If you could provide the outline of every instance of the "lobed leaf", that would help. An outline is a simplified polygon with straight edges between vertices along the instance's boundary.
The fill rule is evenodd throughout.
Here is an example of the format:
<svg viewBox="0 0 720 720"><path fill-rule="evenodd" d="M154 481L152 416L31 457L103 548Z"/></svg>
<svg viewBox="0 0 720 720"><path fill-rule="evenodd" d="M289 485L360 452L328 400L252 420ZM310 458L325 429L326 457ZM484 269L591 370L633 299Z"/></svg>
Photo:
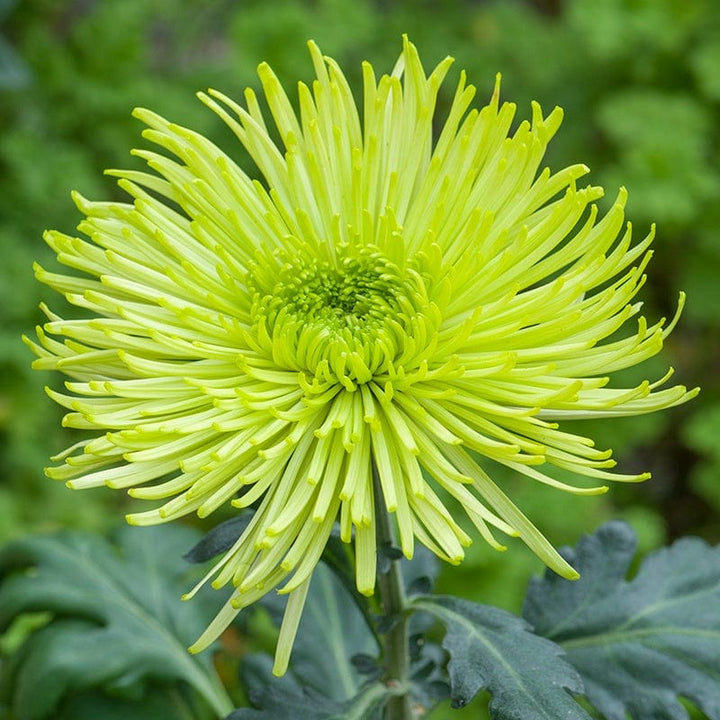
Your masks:
<svg viewBox="0 0 720 720"><path fill-rule="evenodd" d="M72 696L95 688L127 696L142 694L144 684L185 681L222 717L230 710L229 703L213 672L209 656L190 656L185 648L202 630L215 611L215 598L201 596L191 603L183 603L179 598L190 582L181 552L196 540L196 532L178 525L159 528L124 528L117 534L115 546L97 536L79 532L32 536L12 542L0 550L0 630L6 629L18 618L28 613L49 612L50 622L30 635L13 658L10 682L15 715L30 720L54 717L60 704Z"/></svg>
<svg viewBox="0 0 720 720"><path fill-rule="evenodd" d="M594 534L581 539L575 551L564 550L565 556L581 574L580 580L570 583L550 572L530 583L523 614L537 632L564 647L568 659L583 676L588 700L608 720L655 720L686 720L689 716L677 697L688 698L712 720L720 720L720 549L695 538L684 538L646 557L633 580L626 580L636 549L636 536L626 523L611 522L604 525Z"/></svg>
<svg viewBox="0 0 720 720"><path fill-rule="evenodd" d="M590 720L588 716L568 692L582 693L582 682L577 672L561 657L562 651L557 645L531 633L525 622L508 612L455 597L426 595L412 599L410 607L430 612L445 625L447 631L442 645L450 655L449 670L453 708L463 707L482 689L487 688L492 696L489 707L492 720Z"/></svg>

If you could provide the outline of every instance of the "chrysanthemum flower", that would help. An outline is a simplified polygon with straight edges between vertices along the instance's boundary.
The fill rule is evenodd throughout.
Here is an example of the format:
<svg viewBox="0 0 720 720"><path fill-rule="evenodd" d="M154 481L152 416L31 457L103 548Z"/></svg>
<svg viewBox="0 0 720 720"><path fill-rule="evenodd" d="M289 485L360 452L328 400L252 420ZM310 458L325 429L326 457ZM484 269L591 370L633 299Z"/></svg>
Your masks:
<svg viewBox="0 0 720 720"><path fill-rule="evenodd" d="M263 91L282 146L276 145L254 91L245 90L245 108L215 90L198 97L231 128L241 144L227 155L204 137L144 109L134 114L149 126L143 136L165 151L135 150L154 172L113 171L132 203L91 202L75 194L85 240L52 231L45 236L60 262L81 273L64 276L37 267L38 278L90 313L88 319L65 320L44 307L50 321L38 330L35 367L64 372L68 393L47 392L67 410L65 425L90 431L90 437L63 453L48 474L77 489L107 485L162 505L127 518L137 526L166 522L194 512L204 518L223 505L257 508L247 529L208 576L216 587L233 584L232 598L192 649L207 647L241 610L275 588L289 595L275 669L284 672L309 582L336 520L343 542L354 542L358 591L373 594L376 571L376 527L373 466L405 556L411 557L416 539L449 563L460 563L472 525L493 548L502 549L492 530L520 538L551 568L567 578L577 575L491 478L488 469L496 462L533 481L580 494L601 493L607 480L636 481L647 475L614 475L609 451L597 450L590 439L560 430L558 420L637 415L678 405L696 394L681 386L657 389L669 376L628 388L610 388L608 374L655 356L674 323L646 323L634 298L643 283L653 233L634 245L624 218L625 190L600 219L595 204L603 189L575 184L588 168L578 164L555 173L539 169L546 146L560 125L562 113L532 107L532 119L511 132L515 106L498 102L498 86L483 109L469 109L476 91L462 75L438 138L433 140L436 96L452 60L446 58L427 77L414 46L406 41L395 69L377 80L370 64L363 65L363 112L359 112L341 68L309 43L317 79L299 88L299 116L268 65L258 67ZM599 487L572 487L552 477L556 467L601 482ZM244 152L256 163L260 179L251 179L232 159ZM453 517L442 499L455 497L468 518Z"/></svg>

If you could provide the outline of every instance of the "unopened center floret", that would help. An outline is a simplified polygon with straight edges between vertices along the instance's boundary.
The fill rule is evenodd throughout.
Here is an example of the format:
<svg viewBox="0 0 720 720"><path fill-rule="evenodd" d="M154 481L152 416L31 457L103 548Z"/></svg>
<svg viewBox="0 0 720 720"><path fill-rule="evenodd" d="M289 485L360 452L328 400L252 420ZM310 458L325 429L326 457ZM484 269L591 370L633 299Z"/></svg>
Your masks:
<svg viewBox="0 0 720 720"><path fill-rule="evenodd" d="M271 286L267 267L258 270L252 314L257 341L274 361L282 367L308 372L320 382L340 382L348 387L367 382L375 375L386 372L403 353L418 316L425 308L418 305L417 283L421 281L417 273L402 271L384 255L373 248L361 248L350 254L330 260L300 255L280 260Z"/></svg>
<svg viewBox="0 0 720 720"><path fill-rule="evenodd" d="M356 329L366 324L381 320L389 313L398 313L398 294L402 292L402 286L396 270L378 258L344 258L336 268L328 263L317 263L310 267L298 268L292 265L285 267L273 294L276 298L285 300L285 308L299 318L304 314L306 322L315 323L322 320L337 329L345 326Z"/></svg>

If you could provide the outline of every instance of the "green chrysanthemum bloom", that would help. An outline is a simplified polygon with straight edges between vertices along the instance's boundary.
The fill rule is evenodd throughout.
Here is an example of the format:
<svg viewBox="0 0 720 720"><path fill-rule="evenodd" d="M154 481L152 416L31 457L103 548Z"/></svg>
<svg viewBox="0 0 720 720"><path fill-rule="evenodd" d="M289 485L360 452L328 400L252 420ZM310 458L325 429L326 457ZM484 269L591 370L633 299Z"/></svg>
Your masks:
<svg viewBox="0 0 720 720"><path fill-rule="evenodd" d="M595 449L590 439L559 430L557 420L642 414L677 405L697 394L681 386L657 390L666 379L629 388L608 389L608 373L640 363L658 352L672 326L640 320L621 340L614 334L641 310L634 298L643 283L653 233L634 246L624 218L625 191L600 220L593 204L603 189L575 185L588 168L577 164L554 174L538 167L563 115L558 108L544 118L538 105L510 136L515 106L498 102L498 88L485 108L469 110L475 91L462 74L448 115L434 143L433 122L437 91L452 62L448 57L426 76L414 46L406 41L395 70L377 80L369 63L363 66L364 92L362 114L338 65L309 44L317 78L310 87L299 83L299 117L267 64L258 69L264 93L284 148L275 145L253 90L245 90L246 109L214 90L198 96L235 134L263 177L254 181L208 139L143 109L134 113L150 127L143 135L171 155L136 150L154 172L112 171L133 203L75 202L86 217L78 227L88 240L50 231L45 238L62 263L83 273L79 277L37 269L38 278L93 315L91 319L65 320L51 312L33 347L37 368L59 370L70 378L66 394L48 391L67 410L65 425L96 432L64 453L47 473L74 488L127 488L132 497L167 501L155 509L128 517L136 525L166 522L196 511L202 518L223 505L258 507L247 529L208 576L216 588L232 582L233 596L193 649L204 649L240 611L275 588L289 595L275 669L284 671L312 572L338 519L342 540L355 543L357 589L371 595L377 574L373 465L387 509L394 514L403 553L410 558L416 538L447 562L459 563L471 538L444 506L442 495L455 497L486 542L502 550L490 528L521 538L551 569L569 578L577 575L488 475L484 460L493 461L546 485L581 494L601 493L606 487L571 487L551 477L555 467L595 479L633 481L647 477L613 474L610 452Z"/></svg>

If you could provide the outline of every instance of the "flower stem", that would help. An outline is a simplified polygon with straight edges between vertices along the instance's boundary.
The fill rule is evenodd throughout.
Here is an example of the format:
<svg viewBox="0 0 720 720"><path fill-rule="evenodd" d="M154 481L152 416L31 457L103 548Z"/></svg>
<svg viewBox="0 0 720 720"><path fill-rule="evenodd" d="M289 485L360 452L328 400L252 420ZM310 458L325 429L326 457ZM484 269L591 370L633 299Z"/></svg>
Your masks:
<svg viewBox="0 0 720 720"><path fill-rule="evenodd" d="M390 628L383 636L383 655L385 670L385 684L395 692L388 702L385 709L385 720L411 720L412 716L409 693L409 647L408 622L405 613L405 589L399 560L391 555L395 547L395 534L392 520L386 506L377 470L373 462L373 479L378 551L380 551L377 574L378 591L384 617L390 624Z"/></svg>

